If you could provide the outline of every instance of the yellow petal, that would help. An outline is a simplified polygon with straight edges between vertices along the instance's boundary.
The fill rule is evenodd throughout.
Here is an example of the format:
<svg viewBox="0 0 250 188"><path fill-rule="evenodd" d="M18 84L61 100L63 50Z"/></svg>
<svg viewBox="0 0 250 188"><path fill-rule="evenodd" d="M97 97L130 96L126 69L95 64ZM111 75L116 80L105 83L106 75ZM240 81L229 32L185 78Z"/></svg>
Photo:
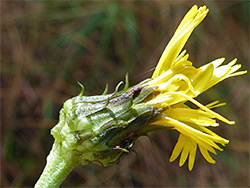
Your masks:
<svg viewBox="0 0 250 188"><path fill-rule="evenodd" d="M220 58L218 59L217 59L211 62L200 67L199 69L204 70L208 67L206 66L209 66L211 63L215 69L216 68L220 66L225 60L225 58Z"/></svg>
<svg viewBox="0 0 250 188"><path fill-rule="evenodd" d="M193 168L195 160L196 155L197 145L196 143L192 142L192 144L189 157L188 166L190 172Z"/></svg>
<svg viewBox="0 0 250 188"><path fill-rule="evenodd" d="M178 121L167 116L163 118L154 122L153 124L167 126L172 127L181 133L180 134L180 135L170 158L170 162L174 161L179 155L181 155L179 163L179 166L182 166L184 164L188 156L188 166L189 170L192 170L194 163L196 153L197 145L198 144L201 152L204 157L207 161L211 163L215 163L215 162L211 157L208 152L209 151L215 154L216 154L215 150L212 148L215 148L219 150L222 150L215 142L225 145L228 141L220 137L211 131L209 130L202 132L179 121Z"/></svg>
<svg viewBox="0 0 250 188"><path fill-rule="evenodd" d="M215 67L214 71L213 72L213 76L212 76L210 81L207 85L203 90L202 92L203 92L216 84L221 81L227 78L235 76L242 75L247 73L247 71L243 71L235 72L242 66L238 64L237 65L233 65L236 63L237 59L232 60L231 62L226 65L218 66L224 59L220 59L216 62L217 61L214 61L209 64L213 64ZM206 66L208 66L207 64Z"/></svg>
<svg viewBox="0 0 250 188"><path fill-rule="evenodd" d="M179 136L178 140L172 152L172 154L169 160L171 162L173 162L175 159L176 161L176 159L180 154L183 148L184 143L185 145L185 139L184 141L183 137Z"/></svg>
<svg viewBox="0 0 250 188"><path fill-rule="evenodd" d="M176 58L175 62L182 61L187 61L189 56L187 53L185 56L186 50L182 51L184 52L180 52L182 53Z"/></svg>
<svg viewBox="0 0 250 188"><path fill-rule="evenodd" d="M156 104L155 107L160 107L163 105L168 105L168 106L172 105L177 104L180 102L190 101L191 102L196 105L201 109L208 113L213 117L218 119L228 124L232 124L236 123L234 121L230 121L223 117L219 114L215 112L214 112L197 101L193 99L187 95L180 92L168 92L161 94L146 103L152 104Z"/></svg>
<svg viewBox="0 0 250 188"><path fill-rule="evenodd" d="M213 64L209 64L205 69L200 71L198 70L199 72L192 83L193 86L195 91L199 93L203 92L203 91L207 86L210 82L211 78L212 78L214 69Z"/></svg>
<svg viewBox="0 0 250 188"><path fill-rule="evenodd" d="M210 109L215 108L226 105L226 103L219 103L219 101L214 101L214 102L207 104L206 107Z"/></svg>
<svg viewBox="0 0 250 188"><path fill-rule="evenodd" d="M203 110L209 113L215 117L216 118L222 121L223 121L228 124L233 124L236 122L232 121L229 121L225 118L218 114L207 108L203 105L201 104L197 101L193 99L188 96L178 92L178 94L177 93L176 91L177 96L178 95L181 95L184 99L184 97L194 104L201 108Z"/></svg>
<svg viewBox="0 0 250 188"><path fill-rule="evenodd" d="M166 121L168 120L173 123L174 127L174 129L178 130L181 133L189 138L193 140L198 144L204 144L204 146L207 144L219 150L222 150L219 146L214 143L214 142L218 142L219 143L224 142L224 139L222 139L219 137L211 135L206 134L183 123L177 120L173 119L169 117L165 117Z"/></svg>
<svg viewBox="0 0 250 188"><path fill-rule="evenodd" d="M175 60L181 51L192 32L195 28L205 17L208 12L208 10L205 6L197 10L197 6L194 6L187 14L184 18L180 25L177 29L172 38L166 47L152 76L152 78L155 78L160 75L164 72L166 71L174 64Z"/></svg>
<svg viewBox="0 0 250 188"><path fill-rule="evenodd" d="M208 152L204 147L200 146L199 147L199 148L201 152L201 153L208 162L214 164L217 162L213 159L212 158Z"/></svg>
<svg viewBox="0 0 250 188"><path fill-rule="evenodd" d="M170 108L164 112L166 115L174 119L184 122L189 122L194 123L200 126L218 126L218 125L211 115L211 114L205 112L200 110L187 108Z"/></svg>
<svg viewBox="0 0 250 188"><path fill-rule="evenodd" d="M187 138L183 136L185 139L184 141L185 143L184 147L182 151L179 163L180 168L182 165L183 167L183 165L187 159L188 156L191 148L191 144L189 140L188 138L187 140Z"/></svg>
<svg viewBox="0 0 250 188"><path fill-rule="evenodd" d="M197 14L198 6L196 5L194 5L187 13L182 20L178 27L176 31L177 31L187 22L191 19Z"/></svg>

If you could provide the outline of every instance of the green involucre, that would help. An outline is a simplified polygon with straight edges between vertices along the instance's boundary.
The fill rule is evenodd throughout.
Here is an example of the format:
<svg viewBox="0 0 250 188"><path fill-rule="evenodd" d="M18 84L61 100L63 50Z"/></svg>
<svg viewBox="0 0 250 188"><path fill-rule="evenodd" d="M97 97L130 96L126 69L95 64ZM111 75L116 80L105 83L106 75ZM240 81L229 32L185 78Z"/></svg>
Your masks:
<svg viewBox="0 0 250 188"><path fill-rule="evenodd" d="M69 152L73 152L77 153L79 160L82 164L86 164L92 162L107 166L119 160L120 156L131 148L136 138L146 133L141 131L143 127L147 126L148 122L159 114L159 110L154 109L152 105L146 104L146 101L152 97L155 87L148 87L144 84L140 84L128 90L128 85L127 83L123 91L118 92L118 85L115 92L108 95L106 94L94 96L82 96L83 92L78 96L72 98L66 101L60 112L59 123L52 129L51 133L55 139L55 143L60 149L62 153Z"/></svg>

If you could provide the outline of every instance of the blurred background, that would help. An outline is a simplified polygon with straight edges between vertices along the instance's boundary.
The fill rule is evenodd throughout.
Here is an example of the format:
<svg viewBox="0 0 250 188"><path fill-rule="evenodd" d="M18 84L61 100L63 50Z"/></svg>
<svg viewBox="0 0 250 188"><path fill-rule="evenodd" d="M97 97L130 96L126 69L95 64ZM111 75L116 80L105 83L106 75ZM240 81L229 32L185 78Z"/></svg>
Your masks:
<svg viewBox="0 0 250 188"><path fill-rule="evenodd" d="M245 0L234 1L93 1L1 1L1 137L1 187L32 187L40 175L45 165L45 161L53 142L50 130L58 121L58 113L65 100L79 94L80 90L77 81L81 82L85 87L85 95L101 94L108 82L111 93L119 81L124 80L125 73L129 73L131 85L151 76L153 69L156 65L164 49L184 15L195 4L202 5L206 4L210 10L208 16L194 32L185 47L190 55L190 60L198 67L220 57L226 57L226 63L237 57L242 66L241 70L249 69L249 2ZM222 136L230 140L224 151L213 157L218 163L214 165L207 163L198 151L197 157L193 171L189 173L186 163L182 168L178 168L178 160L172 163L168 161L179 134L174 131L162 131L151 134L155 147L144 136L136 141L134 148L139 154L129 153L122 157L120 163L107 168L92 164L76 167L63 183L61 187L249 187L249 75L227 79L197 98L201 103L206 104L216 100L227 103L228 105L214 110L231 120L236 120L236 126L229 126L222 123L215 131Z"/></svg>

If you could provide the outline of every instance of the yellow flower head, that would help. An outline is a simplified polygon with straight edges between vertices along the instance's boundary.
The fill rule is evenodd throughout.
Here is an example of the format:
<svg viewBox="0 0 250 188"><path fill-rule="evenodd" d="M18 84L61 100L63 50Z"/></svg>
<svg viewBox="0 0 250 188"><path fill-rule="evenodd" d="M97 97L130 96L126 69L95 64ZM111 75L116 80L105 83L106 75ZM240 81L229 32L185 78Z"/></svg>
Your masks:
<svg viewBox="0 0 250 188"><path fill-rule="evenodd" d="M182 166L188 158L188 163L189 171L193 169L196 154L197 146L206 160L211 163L216 163L210 156L209 152L216 154L215 149L222 150L218 144L225 146L229 141L212 132L208 127L215 127L219 126L215 119L231 124L235 123L228 120L210 109L221 106L217 101L205 106L194 99L201 93L226 78L247 73L246 71L236 72L240 67L240 65L235 65L236 60L231 61L229 64L220 66L224 61L223 57L199 68L195 68L189 60L186 51L181 52L187 40L196 26L204 19L208 12L208 10L205 6L198 9L195 5L186 15L167 46L164 51L154 72L151 79L143 81L135 86L129 88L128 76L126 79L126 84L122 91L119 90L120 82L113 93L109 94L107 87L102 95L88 96L83 95L84 89L81 83L82 91L79 95L67 100L60 111L59 123L51 130L51 134L54 136L55 140L51 156L57 155L60 159L79 162L85 165L91 162L107 166L119 161L122 155L130 151L136 139L153 131L164 129L174 129L181 133L169 161L174 161L180 154L180 160L179 165ZM197 106L196 108L189 107L185 102L190 102Z"/></svg>
<svg viewBox="0 0 250 188"><path fill-rule="evenodd" d="M90 96L83 96L84 88L80 83L82 91L79 95L67 100L60 111L59 122L51 131L51 133L55 139L52 149L47 159L47 163L45 169L35 187L58 187L63 179L71 169L79 163L85 165L91 162L105 166L108 166L118 161L123 154L131 151L133 144L137 138L150 132L168 128L177 130L180 134L179 138L170 158L170 162L175 160L180 154L179 166L182 166L188 158L188 167L190 171L193 169L197 147L206 160L211 163L215 163L209 152L216 154L215 149L222 151L218 144L225 146L229 141L212 132L208 127L216 127L220 125L215 121L217 119L229 124L234 124L234 121L230 121L210 109L223 105L216 101L205 106L194 99L198 95L224 79L235 76L245 74L247 71L236 71L242 66L236 63L236 58L226 65L222 65L224 58L218 59L199 68L195 68L189 60L185 50L181 52L185 44L195 27L204 19L209 10L204 6L198 9L195 4L183 19L169 43L166 47L151 78L129 88L128 77L126 77L126 83L123 90L119 91L120 82L113 93L108 94L108 86L102 95ZM190 102L197 106L196 108L189 107L185 102Z"/></svg>
<svg viewBox="0 0 250 188"><path fill-rule="evenodd" d="M226 65L222 65L224 58L218 59L199 68L195 68L189 60L185 50L181 53L182 49L195 27L204 19L208 12L208 10L205 6L198 8L195 4L183 19L169 43L166 47L152 76L152 80L147 83L147 87L156 86L157 95L147 102L149 104L155 104L154 108L165 108L161 116L151 123L151 125L159 125L168 127L177 130L180 134L179 138L170 158L170 162L174 161L180 154L179 166L182 166L188 158L188 167L191 171L194 165L197 146L198 145L201 152L205 159L211 163L216 163L209 154L209 152L216 154L214 149L223 150L216 144L226 145L229 141L219 136L207 128L210 126L214 127L219 126L215 119L218 119L229 124L234 124L234 121L229 121L220 115L212 111L211 108L222 106L217 101L206 106L193 99L203 92L224 79L234 76L245 74L248 71L243 71L235 72L242 66L236 63L236 59L235 59ZM198 109L192 109L184 103L189 101L198 107Z"/></svg>

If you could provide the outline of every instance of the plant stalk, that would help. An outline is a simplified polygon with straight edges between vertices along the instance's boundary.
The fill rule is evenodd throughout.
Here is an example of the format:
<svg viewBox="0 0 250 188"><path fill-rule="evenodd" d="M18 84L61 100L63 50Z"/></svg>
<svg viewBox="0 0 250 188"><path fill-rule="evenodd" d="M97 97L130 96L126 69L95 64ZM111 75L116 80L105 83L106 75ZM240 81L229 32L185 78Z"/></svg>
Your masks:
<svg viewBox="0 0 250 188"><path fill-rule="evenodd" d="M60 147L58 144L54 143L51 151L47 158L47 163L44 170L41 175L39 179L35 185L35 188L56 188L60 186L60 185L67 176L78 163L78 158L75 154L75 152L60 151Z"/></svg>

